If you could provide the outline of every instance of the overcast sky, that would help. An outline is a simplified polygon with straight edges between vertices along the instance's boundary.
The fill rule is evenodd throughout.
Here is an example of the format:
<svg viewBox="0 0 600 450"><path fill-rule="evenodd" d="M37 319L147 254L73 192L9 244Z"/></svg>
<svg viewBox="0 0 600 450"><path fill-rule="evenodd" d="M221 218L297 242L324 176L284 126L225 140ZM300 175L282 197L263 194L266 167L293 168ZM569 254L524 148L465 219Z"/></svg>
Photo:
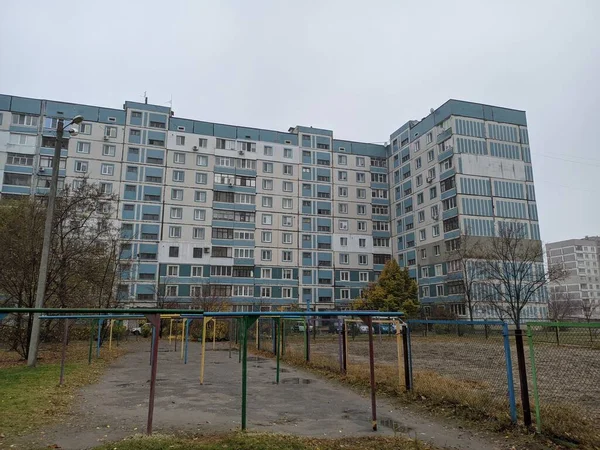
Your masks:
<svg viewBox="0 0 600 450"><path fill-rule="evenodd" d="M145 90L151 103L167 105L171 97L176 115L180 117L281 130L297 124L332 129L336 138L372 142L387 142L391 133L408 120L420 119L450 98L454 98L527 110L542 239L550 241L600 234L600 147L597 135L600 129L600 0L441 1L208 1L38 1L2 0L0 7L0 93L120 108L125 100L142 101Z"/></svg>

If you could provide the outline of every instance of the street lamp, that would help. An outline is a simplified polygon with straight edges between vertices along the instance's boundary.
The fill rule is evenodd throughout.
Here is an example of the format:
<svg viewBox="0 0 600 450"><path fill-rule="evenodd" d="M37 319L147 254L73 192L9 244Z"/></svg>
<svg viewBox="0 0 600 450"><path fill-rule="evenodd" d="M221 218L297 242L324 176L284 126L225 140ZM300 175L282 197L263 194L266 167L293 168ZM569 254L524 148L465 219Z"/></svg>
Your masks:
<svg viewBox="0 0 600 450"><path fill-rule="evenodd" d="M63 118L59 118L56 129L56 139L52 165L53 169L47 207L43 239L43 244L40 262L35 304L35 308L43 308L46 291L46 285L52 233L53 219L57 192L61 153L64 130L70 126L79 124L85 119L80 115L76 115L65 127ZM40 313L34 313L29 346L28 359L28 366L33 367L36 365L39 345L40 323ZM77 134L78 130L74 127L67 131L73 136Z"/></svg>

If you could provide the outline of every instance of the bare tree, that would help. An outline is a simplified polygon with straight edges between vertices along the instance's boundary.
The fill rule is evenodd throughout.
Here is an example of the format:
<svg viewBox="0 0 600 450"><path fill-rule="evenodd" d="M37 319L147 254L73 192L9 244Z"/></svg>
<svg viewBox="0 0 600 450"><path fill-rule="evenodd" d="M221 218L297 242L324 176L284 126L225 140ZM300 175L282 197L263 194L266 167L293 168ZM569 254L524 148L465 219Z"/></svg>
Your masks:
<svg viewBox="0 0 600 450"><path fill-rule="evenodd" d="M531 300L544 297L546 288L549 283L559 281L565 278L566 273L561 265L544 267L544 254L542 246L539 241L527 239L526 224L520 224L500 222L497 237L487 240L483 253L484 257L481 261L481 282L484 288L486 302L496 311L512 320L518 330L521 326L522 312Z"/></svg>
<svg viewBox="0 0 600 450"><path fill-rule="evenodd" d="M471 235L468 228L461 236L458 247L450 253L450 261L456 261L454 264L458 265L459 271L448 273L448 281L453 282L459 285L464 296L465 304L469 313L469 317L471 321L474 319L474 311L476 307L482 300L481 296L476 295L476 286L482 275L482 268L479 260L482 256L482 246L479 240L475 237Z"/></svg>
<svg viewBox="0 0 600 450"><path fill-rule="evenodd" d="M567 293L559 290L560 286L550 288L548 304L548 319L555 321L561 321L576 314L579 308L579 302L569 298Z"/></svg>
<svg viewBox="0 0 600 450"><path fill-rule="evenodd" d="M583 315L587 323L590 323L595 317L597 312L600 313L600 304L596 303L592 305L592 301L588 299L587 301L582 301L582 307ZM588 328L590 337L590 343L594 344L593 343L594 339L594 335L598 333L598 328Z"/></svg>
<svg viewBox="0 0 600 450"><path fill-rule="evenodd" d="M210 284L206 284L199 286L197 286L192 295L192 309L204 311L220 312L221 311L231 311L232 306L230 297L225 296L221 296L219 292Z"/></svg>

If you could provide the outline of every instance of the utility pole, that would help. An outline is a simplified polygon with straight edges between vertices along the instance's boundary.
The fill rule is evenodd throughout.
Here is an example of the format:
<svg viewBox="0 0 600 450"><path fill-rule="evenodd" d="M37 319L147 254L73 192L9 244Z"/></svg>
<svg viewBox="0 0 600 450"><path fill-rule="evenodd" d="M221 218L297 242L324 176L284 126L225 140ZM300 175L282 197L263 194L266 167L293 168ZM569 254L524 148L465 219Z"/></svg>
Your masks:
<svg viewBox="0 0 600 450"><path fill-rule="evenodd" d="M43 244L40 262L35 304L35 308L42 308L45 300L49 260L53 227L54 212L58 187L58 181L60 166L60 161L64 131L64 120L59 117L56 129L56 139L54 153L52 163L52 175L47 207L43 239ZM33 319L28 355L28 367L34 367L36 366L39 345L40 325L40 313L35 313ZM81 123L83 120L83 116L76 116L68 125Z"/></svg>

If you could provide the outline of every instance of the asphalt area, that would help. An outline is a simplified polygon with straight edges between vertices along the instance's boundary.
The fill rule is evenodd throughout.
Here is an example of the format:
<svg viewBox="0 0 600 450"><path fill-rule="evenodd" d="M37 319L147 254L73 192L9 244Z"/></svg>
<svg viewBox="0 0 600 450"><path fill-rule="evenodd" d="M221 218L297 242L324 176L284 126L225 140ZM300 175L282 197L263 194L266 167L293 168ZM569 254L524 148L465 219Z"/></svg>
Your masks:
<svg viewBox="0 0 600 450"><path fill-rule="evenodd" d="M276 368L275 361L250 355L248 365L248 430L334 438L345 436L373 435L370 398L337 383L282 364L280 384L275 384ZM198 343L189 343L188 364L183 363L179 349L175 352L173 343L164 340L160 343L153 432L217 433L241 429L241 367L236 350L229 352L227 344L218 344L215 350L207 343L204 385L199 382L201 348ZM130 342L131 351L111 366L99 382L81 390L70 413L61 423L23 438L13 448L48 447L67 449L83 449L143 432L146 428L150 377L150 341ZM493 449L502 447L484 434L475 434L456 425L429 417L379 397L377 403L378 435L404 434L443 447L466 449Z"/></svg>

